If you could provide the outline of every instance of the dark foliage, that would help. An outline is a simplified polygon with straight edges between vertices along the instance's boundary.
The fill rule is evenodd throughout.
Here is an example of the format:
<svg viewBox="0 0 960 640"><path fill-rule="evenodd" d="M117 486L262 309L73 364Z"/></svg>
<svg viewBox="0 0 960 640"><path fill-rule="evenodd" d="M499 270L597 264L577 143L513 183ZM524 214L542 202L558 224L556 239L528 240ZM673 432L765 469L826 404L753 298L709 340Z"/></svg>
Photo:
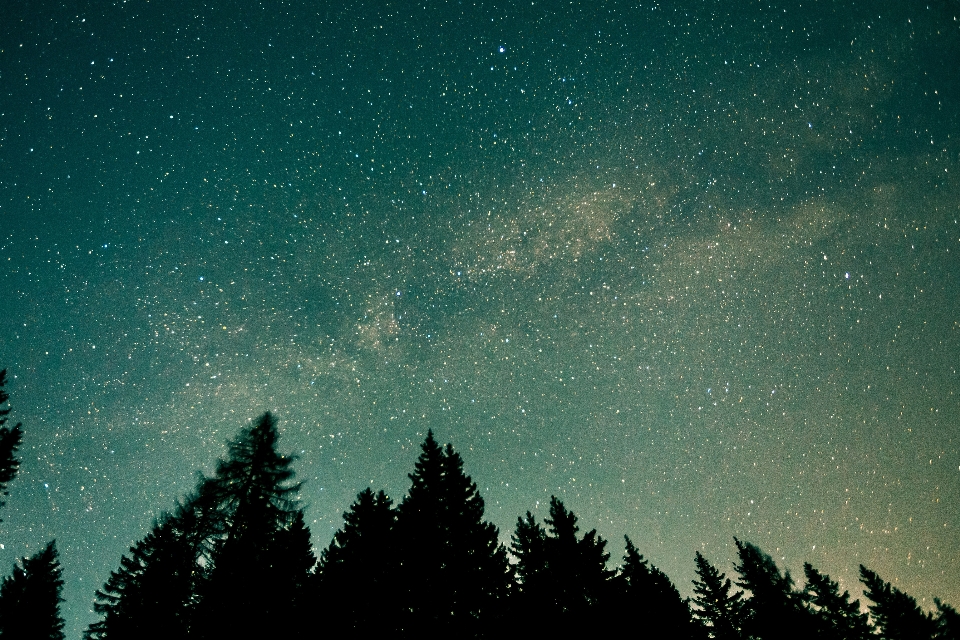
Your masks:
<svg viewBox="0 0 960 640"><path fill-rule="evenodd" d="M397 510L397 539L402 585L399 594L404 611L400 621L403 632L409 635L415 629L455 629L457 634L471 636L484 635L497 624L494 618L510 587L510 572L505 550L498 540L499 532L494 525L483 520L484 502L471 478L464 473L462 459L449 444L443 449L429 431L411 477L411 488Z"/></svg>
<svg viewBox="0 0 960 640"><path fill-rule="evenodd" d="M845 590L841 595L838 582L830 580L829 576L822 574L806 562L804 568L806 583L801 596L813 618L816 629L815 636L824 640L867 640L873 636L868 616L861 612L859 600L851 601L849 593Z"/></svg>
<svg viewBox="0 0 960 640"><path fill-rule="evenodd" d="M0 408L0 497L9 495L8 486L18 473L20 462L16 454L22 442L22 424L18 423L11 427L6 425L11 408ZM6 403L10 395L3 389L6 383L6 369L0 371L0 406ZM4 505L4 501L0 499L0 508Z"/></svg>
<svg viewBox="0 0 960 640"><path fill-rule="evenodd" d="M930 614L923 612L914 598L885 582L874 572L860 564L860 580L865 587L864 596L874 603L869 607L876 629L884 640L928 640L936 637L937 623Z"/></svg>
<svg viewBox="0 0 960 640"><path fill-rule="evenodd" d="M193 635L203 638L238 637L269 634L277 617L290 614L290 605L295 599L295 584L306 580L306 573L299 566L304 563L302 549L294 550L294 559L281 557L296 534L290 529L298 520L299 507L295 497L301 485L292 482L294 472L291 466L294 458L277 452L278 433L272 416L267 412L252 426L242 430L236 439L229 442L229 458L219 461L214 477L203 482L205 489L215 498L224 533L214 541L212 552L212 568L200 591L204 616L198 616L193 628Z"/></svg>
<svg viewBox="0 0 960 640"><path fill-rule="evenodd" d="M603 603L611 600L616 588L612 581L614 573L605 566L610 554L605 551L606 543L594 529L578 539L577 517L552 495L549 516L545 521L549 528L545 532L528 511L526 518L520 518L512 540L512 551L518 560L516 571L519 581L519 591L515 613L522 616L530 611L542 611L545 634L580 632L593 625Z"/></svg>
<svg viewBox="0 0 960 640"><path fill-rule="evenodd" d="M0 589L0 637L21 640L62 640L64 623L58 607L63 600L61 596L63 584L55 541L51 541L45 548L29 558L23 558L19 564L14 565L12 574L4 579Z"/></svg>
<svg viewBox="0 0 960 640"><path fill-rule="evenodd" d="M934 599L937 609L935 638L938 640L960 640L960 613L953 607L943 602L937 598Z"/></svg>
<svg viewBox="0 0 960 640"><path fill-rule="evenodd" d="M695 557L697 580L693 581L694 589L694 617L700 620L708 632L708 637L717 640L740 640L747 637L742 632L745 612L742 591L733 591L731 580L708 562L698 550Z"/></svg>
<svg viewBox="0 0 960 640"><path fill-rule="evenodd" d="M626 546L623 564L617 577L618 598L611 598L613 602L619 601L618 611L631 611L633 615L643 619L656 619L661 627L670 629L672 638L693 640L706 637L706 629L693 617L689 601L682 598L676 587L666 574L651 564L642 556L629 538L624 535Z"/></svg>
<svg viewBox="0 0 960 640"><path fill-rule="evenodd" d="M376 494L368 488L361 492L344 516L344 526L336 532L328 548L322 552L315 578L317 595L321 608L339 612L328 629L334 635L343 634L372 637L395 633L401 609L394 604L399 587L398 580L399 565L394 540L396 517L391 500L382 490ZM376 603L377 615L371 615L371 603Z"/></svg>
<svg viewBox="0 0 960 640"><path fill-rule="evenodd" d="M788 572L781 573L771 557L752 544L735 539L740 561L734 568L741 578L737 583L740 587L750 591L751 596L746 602L744 622L744 629L748 636L762 640L787 640L793 638L798 640L812 637L815 627L813 617L803 605L802 599L793 593L793 580Z"/></svg>

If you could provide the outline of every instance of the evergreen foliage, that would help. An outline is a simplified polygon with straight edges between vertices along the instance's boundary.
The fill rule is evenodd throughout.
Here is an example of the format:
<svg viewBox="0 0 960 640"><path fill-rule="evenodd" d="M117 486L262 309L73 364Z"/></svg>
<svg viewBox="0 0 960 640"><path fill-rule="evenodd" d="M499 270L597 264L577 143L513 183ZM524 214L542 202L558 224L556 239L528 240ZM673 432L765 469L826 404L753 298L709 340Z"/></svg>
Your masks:
<svg viewBox="0 0 960 640"><path fill-rule="evenodd" d="M520 579L517 612L541 611L546 617L546 633L574 632L593 622L601 604L611 599L614 587L612 581L614 573L605 566L610 554L605 551L606 543L594 529L578 539L577 517L552 495L549 514L545 521L549 528L546 532L528 511L525 518L520 518L512 540L511 551L518 561L515 571Z"/></svg>
<svg viewBox="0 0 960 640"><path fill-rule="evenodd" d="M694 620L688 600L682 598L679 592L667 575L644 559L630 539L624 535L626 546L624 559L617 578L621 589L621 603L620 610L630 610L635 615L645 619L656 619L661 627L671 629L671 637L679 639L691 639L705 637L705 629Z"/></svg>
<svg viewBox="0 0 960 640"><path fill-rule="evenodd" d="M399 587L398 576L399 565L394 541L396 516L391 500L382 490L375 494L368 487L360 493L348 511L343 514L344 526L336 532L328 548L322 551L316 574L317 590L321 607L339 612L329 631L334 634L345 634L363 636L379 636L394 633L400 610L393 605ZM370 603L377 603L378 615L370 615Z"/></svg>
<svg viewBox="0 0 960 640"><path fill-rule="evenodd" d="M746 602L746 614L744 618L744 630L749 637L761 640L783 640L791 638L803 639L811 637L814 630L812 617L802 605L802 600L793 593L793 579L788 572L781 573L770 556L751 543L735 539L740 561L734 568L740 576L737 585L751 592L751 597Z"/></svg>
<svg viewBox="0 0 960 640"><path fill-rule="evenodd" d="M151 531L122 557L119 569L113 571L102 589L97 591L94 611L101 616L100 620L90 625L85 636L91 640L134 640L156 634L171 638L186 637L190 631L191 611L197 576L197 548L192 544L191 532L184 529L187 521L164 514L153 526Z"/></svg>
<svg viewBox="0 0 960 640"><path fill-rule="evenodd" d="M841 594L839 590L839 583L831 580L830 577L817 571L810 563L804 563L806 583L801 597L806 604L815 621L816 637L826 640L867 640L873 636L873 631L870 625L868 616L860 611L860 604L858 600L851 601L849 592L845 591Z"/></svg>
<svg viewBox="0 0 960 640"><path fill-rule="evenodd" d="M708 633L708 637L714 640L741 640L747 637L742 632L744 613L743 591L736 591L732 593L733 587L730 579L707 561L698 550L695 557L697 579L693 581L694 589L694 617L702 622Z"/></svg>
<svg viewBox="0 0 960 640"><path fill-rule="evenodd" d="M307 576L292 575L298 563L279 557L285 549L284 532L296 522L299 510L296 496L301 484L293 482L292 456L281 455L277 450L278 433L272 416L266 412L253 426L242 429L238 437L228 443L229 458L218 462L214 477L203 481L204 489L216 501L224 533L214 541L212 552L212 568L200 592L205 615L197 619L193 633L202 638L239 637L269 633L277 616L288 613L294 597L293 585Z"/></svg>
<svg viewBox="0 0 960 640"><path fill-rule="evenodd" d="M938 640L960 640L960 613L953 607L943 602L938 598L933 598L937 609L935 638Z"/></svg>
<svg viewBox="0 0 960 640"><path fill-rule="evenodd" d="M913 597L894 587L888 582L883 581L876 573L860 564L860 580L865 587L864 596L873 602L869 607L876 629L884 640L928 640L935 637L937 630L937 623L930 614L924 613Z"/></svg>
<svg viewBox="0 0 960 640"><path fill-rule="evenodd" d="M22 559L19 564L15 564L11 575L5 578L0 586L0 638L22 640L62 640L64 623L60 615L59 607L63 599L61 595L63 584L55 541L51 541L46 547L31 557Z"/></svg>
<svg viewBox="0 0 960 640"><path fill-rule="evenodd" d="M155 521L148 535L133 545L96 596L94 610L101 618L87 629L86 640L123 640L158 636L191 640L258 637L312 638L317 634L316 611L322 612L324 633L358 637L454 636L459 637L520 636L534 621L543 634L569 636L594 632L597 623L628 614L666 637L694 640L757 640L817 637L826 640L958 640L960 613L936 599L936 615L923 612L914 599L860 567L873 622L836 582L806 563L804 590L795 592L791 577L755 545L735 539L739 562L734 566L745 594L697 551L693 600L684 599L667 575L647 561L626 535L623 562L616 573L607 569L606 541L593 530L581 536L577 517L554 495L542 526L529 511L517 521L510 548L516 564L509 565L495 526L484 520L484 502L453 446L440 446L429 431L413 470L409 492L397 508L384 492L364 488L344 516L344 523L317 561L300 505L290 457L277 452L278 433L269 413L234 438L212 477L200 475L194 493ZM63 638L59 607L62 583L53 542L43 552L21 562L0 586L0 638Z"/></svg>
<svg viewBox="0 0 960 640"><path fill-rule="evenodd" d="M16 453L22 442L22 424L18 423L10 428L6 425L11 408L0 408L0 508L6 503L1 498L9 495L8 486L17 475L20 463ZM0 406L6 403L10 395L3 389L6 383L6 369L0 371Z"/></svg>
<svg viewBox="0 0 960 640"><path fill-rule="evenodd" d="M483 520L484 502L471 478L464 473L462 459L449 443L444 449L437 443L430 430L422 446L422 452L410 477L411 487L397 510L398 556L401 564L403 617L400 622L405 633L415 629L456 629L457 634L482 635L494 625L499 601L506 597L510 584L510 571L505 550L498 540L499 532L493 524Z"/></svg>

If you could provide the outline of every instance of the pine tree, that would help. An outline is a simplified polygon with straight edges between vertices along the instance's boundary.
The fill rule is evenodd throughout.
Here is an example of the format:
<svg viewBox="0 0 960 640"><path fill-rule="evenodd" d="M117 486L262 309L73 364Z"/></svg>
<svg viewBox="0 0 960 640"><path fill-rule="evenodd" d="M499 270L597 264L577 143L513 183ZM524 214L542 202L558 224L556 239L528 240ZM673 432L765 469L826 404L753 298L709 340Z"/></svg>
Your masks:
<svg viewBox="0 0 960 640"><path fill-rule="evenodd" d="M744 622L744 629L750 637L766 640L777 640L809 638L814 631L813 621L799 598L793 593L793 580L788 572L781 573L772 558L753 544L734 539L739 553L740 563L734 567L740 577L737 585L751 592L751 597L746 603L746 616Z"/></svg>
<svg viewBox="0 0 960 640"><path fill-rule="evenodd" d="M851 601L848 591L839 592L839 584L817 570L808 563L804 563L806 582L802 596L816 621L816 637L826 640L867 640L873 636L868 616L861 612L859 600Z"/></svg>
<svg viewBox="0 0 960 640"><path fill-rule="evenodd" d="M935 638L938 640L960 640L960 613L953 607L943 602L938 598L934 598L935 604L937 608L936 625L936 633Z"/></svg>
<svg viewBox="0 0 960 640"><path fill-rule="evenodd" d="M208 575L213 543L224 531L224 522L217 508L217 497L210 482L201 477L196 491L183 502L178 504L173 514L163 514L154 523L150 532L131 547L128 553L121 557L120 566L97 593L94 608L101 618L88 627L85 637L91 640L118 640L143 638L156 633L169 637L186 637L191 630L199 589Z"/></svg>
<svg viewBox="0 0 960 640"><path fill-rule="evenodd" d="M937 631L934 619L922 610L913 597L883 581L876 573L860 564L860 580L865 587L864 596L873 602L869 607L876 628L884 640L928 640L935 637Z"/></svg>
<svg viewBox="0 0 960 640"><path fill-rule="evenodd" d="M322 609L337 613L330 617L328 631L333 635L352 635L360 637L378 637L390 635L395 631L400 609L391 605L396 599L399 583L398 573L399 567L394 540L396 517L391 500L382 490L375 494L368 487L360 493L348 511L343 514L344 526L336 532L329 546L322 551L315 578L317 595ZM371 606L376 606L377 614L371 616Z"/></svg>
<svg viewBox="0 0 960 640"><path fill-rule="evenodd" d="M155 522L150 532L122 557L120 567L112 573L102 589L96 592L95 612L101 616L101 620L91 624L85 636L92 640L134 640L156 634L171 638L186 638L190 629L190 610L195 589L196 555L190 545L188 537L174 518L165 514Z"/></svg>
<svg viewBox="0 0 960 640"><path fill-rule="evenodd" d="M273 632L276 620L289 613L293 596L286 578L278 572L278 567L290 565L282 556L285 547L278 540L295 521L299 510L296 496L301 484L291 482L295 472L291 467L294 458L277 452L278 433L272 416L267 412L253 426L242 429L237 438L228 443L229 457L218 462L215 476L203 483L216 500L223 523L223 534L214 543L211 554L213 566L200 594L203 615L198 617L194 632L199 638L242 637Z"/></svg>
<svg viewBox="0 0 960 640"><path fill-rule="evenodd" d="M11 409L7 408L0 408L0 508L6 503L1 498L9 495L8 486L18 473L20 462L16 455L18 449L22 442L22 424L18 423L12 427L5 426ZM6 383L6 369L0 371L0 406L7 402L9 396L3 388Z"/></svg>
<svg viewBox="0 0 960 640"><path fill-rule="evenodd" d="M613 597L613 572L605 567L610 555L605 551L606 543L593 529L579 539L576 514L566 509L561 500L552 495L549 516L545 521L549 528L545 532L528 511L526 519L519 518L511 549L518 561L516 569L521 583L515 610L520 613L536 610L545 615L544 633L575 633L586 630L600 614L600 606ZM514 625L522 623L515 617Z"/></svg>
<svg viewBox="0 0 960 640"><path fill-rule="evenodd" d="M741 640L746 638L742 631L744 612L743 593L739 591L732 592L732 581L708 562L698 550L695 560L698 580L693 581L694 595L693 602L698 608L694 610L694 616L702 621L707 630L709 637L715 640Z"/></svg>
<svg viewBox="0 0 960 640"><path fill-rule="evenodd" d="M471 478L464 473L462 459L450 444L444 449L435 440L431 430L422 446L422 452L410 477L412 487L398 508L397 530L403 582L401 598L405 611L401 621L405 633L437 629L469 636L484 635L494 623L493 618L509 587L509 567L505 551L498 541L498 530L494 525L483 520L484 502Z"/></svg>
<svg viewBox="0 0 960 640"><path fill-rule="evenodd" d="M0 638L22 640L62 640L64 623L59 610L63 583L55 541L51 541L45 548L29 558L23 558L19 565L15 565L11 576L6 577L0 585Z"/></svg>
<svg viewBox="0 0 960 640"><path fill-rule="evenodd" d="M642 556L629 538L624 536L626 544L624 559L617 578L620 592L617 609L621 611L628 610L641 619L656 620L659 627L671 629L671 637L681 639L701 638L704 634L703 628L694 621L688 600L683 599L676 587L666 574L651 564Z"/></svg>

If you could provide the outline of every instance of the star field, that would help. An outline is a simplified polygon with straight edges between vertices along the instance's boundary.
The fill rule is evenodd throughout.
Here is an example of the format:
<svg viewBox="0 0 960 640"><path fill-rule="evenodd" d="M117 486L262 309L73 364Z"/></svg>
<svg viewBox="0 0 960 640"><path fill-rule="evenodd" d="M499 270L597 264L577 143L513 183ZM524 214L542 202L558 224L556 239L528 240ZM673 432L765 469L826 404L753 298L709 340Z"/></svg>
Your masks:
<svg viewBox="0 0 960 640"><path fill-rule="evenodd" d="M960 208L960 75L960 8L954 3L616 3L239 3L149 3L131 0L78 7L13 3L0 27L0 363L9 370L12 419L24 422L23 463L2 516L0 570L56 537L64 569L67 630L75 638L90 620L94 592L158 514L194 487L196 470L210 471L240 427L269 409L278 417L282 449L295 453L315 546L326 547L354 496L367 485L400 498L428 428L461 452L505 541L526 509L545 514L552 493L607 539L616 560L624 533L689 596L697 549L729 574L734 536L754 542L797 576L807 560L859 595L856 571L861 562L931 607L933 596L960 605Z"/></svg>

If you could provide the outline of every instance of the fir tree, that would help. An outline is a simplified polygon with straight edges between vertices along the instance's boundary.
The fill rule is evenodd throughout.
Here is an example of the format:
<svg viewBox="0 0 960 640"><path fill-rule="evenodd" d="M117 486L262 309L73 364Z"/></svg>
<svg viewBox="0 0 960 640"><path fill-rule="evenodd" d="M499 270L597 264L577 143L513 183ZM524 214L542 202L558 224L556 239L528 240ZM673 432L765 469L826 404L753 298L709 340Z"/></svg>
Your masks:
<svg viewBox="0 0 960 640"><path fill-rule="evenodd" d="M924 613L913 597L883 581L876 573L860 564L860 580L865 587L864 596L873 602L869 607L876 628L884 640L928 640L935 637L937 631L936 624L931 615Z"/></svg>
<svg viewBox="0 0 960 640"><path fill-rule="evenodd" d="M214 477L202 483L215 499L223 525L223 534L215 540L211 554L213 567L201 591L203 615L199 617L194 633L202 638L249 636L268 633L280 616L290 613L293 596L288 578L279 571L279 567L289 567L291 563L280 555L285 552L282 533L296 521L299 510L295 496L301 485L291 481L295 473L291 467L294 458L277 452L278 433L272 416L267 412L252 426L242 430L237 438L228 443L228 459L219 461Z"/></svg>
<svg viewBox="0 0 960 640"><path fill-rule="evenodd" d="M545 531L528 511L526 518L519 518L511 549L518 561L516 571L521 583L515 610L520 616L534 609L545 616L544 633L576 633L593 624L600 611L599 607L612 596L612 572L605 567L610 555L605 551L606 543L593 529L580 539L576 515L567 509L560 500L552 495L549 516L545 521L549 528ZM514 625L523 623L515 617Z"/></svg>
<svg viewBox="0 0 960 640"><path fill-rule="evenodd" d="M173 514L164 514L155 521L150 532L121 557L120 566L97 593L93 609L102 617L87 628L86 637L92 640L122 640L126 638L142 638L161 631L166 637L186 637L191 630L200 587L208 576L214 542L222 536L225 526L212 484L201 476L196 491L177 506Z"/></svg>
<svg viewBox="0 0 960 640"><path fill-rule="evenodd" d="M741 640L746 637L742 632L744 612L743 593L739 591L731 592L733 587L730 579L709 563L698 550L695 560L698 579L693 581L694 595L693 602L698 608L694 609L694 614L706 627L709 637L715 640Z"/></svg>
<svg viewBox="0 0 960 640"><path fill-rule="evenodd" d="M943 602L938 598L933 598L937 608L936 625L936 633L935 638L938 640L960 640L960 615L955 608Z"/></svg>
<svg viewBox="0 0 960 640"><path fill-rule="evenodd" d="M23 558L19 565L15 565L11 576L6 577L0 585L0 637L21 640L62 640L64 623L59 610L63 583L55 541L51 541L45 548L29 558Z"/></svg>
<svg viewBox="0 0 960 640"><path fill-rule="evenodd" d="M329 546L322 551L315 578L320 605L323 609L336 612L336 616L331 616L329 631L334 635L342 634L373 637L388 635L395 631L400 609L390 606L395 600L399 586L398 573L399 568L394 539L396 516L391 500L382 490L375 494L368 487L360 493L348 511L343 514L344 526L336 532ZM376 605L377 615L371 615L371 603Z"/></svg>
<svg viewBox="0 0 960 640"><path fill-rule="evenodd" d="M676 587L666 574L651 564L642 556L629 538L624 536L626 544L624 559L617 578L620 589L618 611L628 610L643 619L656 619L660 627L671 629L671 637L680 639L687 638L691 639L703 637L704 629L694 621L688 600L683 599Z"/></svg>
<svg viewBox="0 0 960 640"><path fill-rule="evenodd" d="M8 487L17 474L20 462L16 455L18 449L22 442L22 424L18 423L11 428L6 425L11 408L0 408L0 508L6 503L1 499L9 494ZM3 388L6 382L6 369L0 371L0 406L7 402L9 396Z"/></svg>
<svg viewBox="0 0 960 640"><path fill-rule="evenodd" d="M839 584L817 570L808 563L804 563L806 582L802 596L816 621L816 637L826 640L867 640L874 635L867 615L861 612L859 600L851 601L848 591L839 592Z"/></svg>
<svg viewBox="0 0 960 640"><path fill-rule="evenodd" d="M471 478L464 473L462 459L449 443L445 448L436 443L431 430L422 446L422 452L410 477L412 487L398 508L397 530L403 581L401 598L406 611L401 621L405 632L429 629L446 629L459 635L483 635L491 628L501 600L506 597L510 582L509 566L495 526L483 520L484 502Z"/></svg>
<svg viewBox="0 0 960 640"><path fill-rule="evenodd" d="M772 558L753 544L742 542L735 537L740 563L734 567L740 577L737 585L750 591L751 597L747 602L744 629L750 637L766 640L777 640L809 638L814 631L811 617L802 606L802 601L793 592L793 582L789 572L781 573Z"/></svg>

